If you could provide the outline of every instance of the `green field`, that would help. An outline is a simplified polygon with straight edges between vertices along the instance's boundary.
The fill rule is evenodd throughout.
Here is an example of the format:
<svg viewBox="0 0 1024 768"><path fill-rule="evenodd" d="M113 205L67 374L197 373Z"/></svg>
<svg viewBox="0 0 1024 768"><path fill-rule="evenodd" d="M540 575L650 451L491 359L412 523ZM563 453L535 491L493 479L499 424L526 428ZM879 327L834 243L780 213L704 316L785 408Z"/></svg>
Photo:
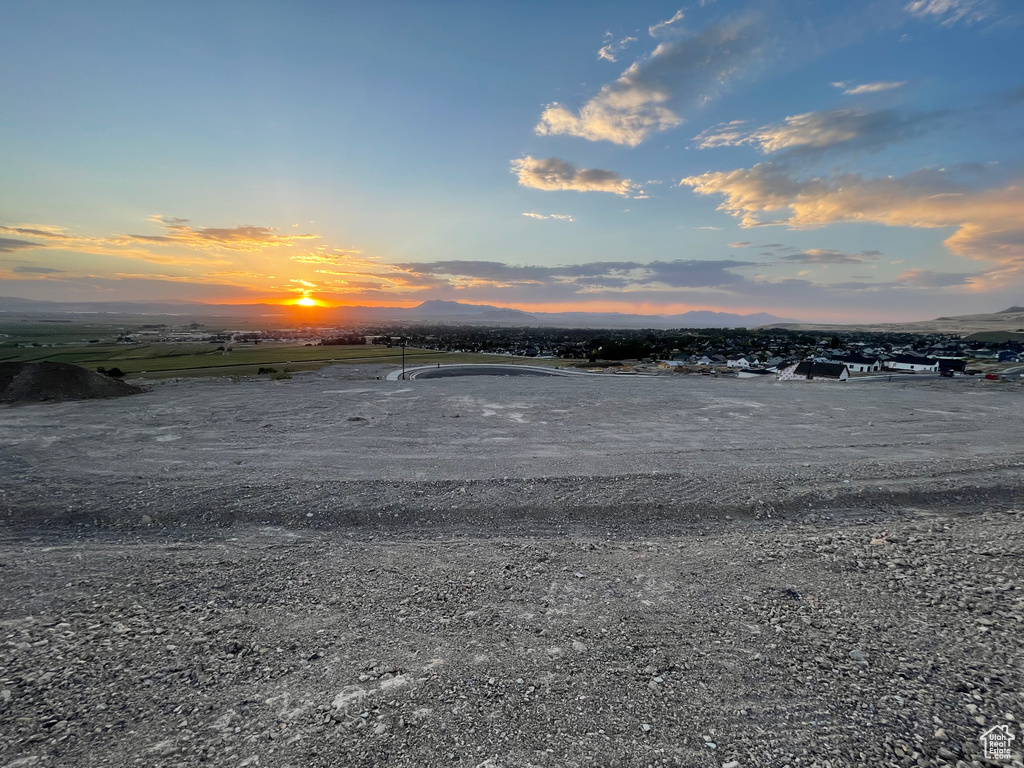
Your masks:
<svg viewBox="0 0 1024 768"><path fill-rule="evenodd" d="M71 363L90 368L119 368L129 377L144 375L234 375L256 373L259 367L288 367L294 370L307 370L334 363L386 363L400 365L402 357L400 349L370 346L305 346L300 344L264 343L252 346L235 346L231 352L218 351L211 345L187 344L98 345L17 349L0 348L0 360L39 362L45 360ZM406 364L410 366L433 362L479 362L480 355L441 352L408 348L406 352Z"/></svg>
<svg viewBox="0 0 1024 768"><path fill-rule="evenodd" d="M113 342L121 329L104 326L41 324L0 327L0 361L36 362L47 361L66 362L89 368L119 368L130 378L147 377L245 375L256 374L261 366L293 371L312 370L331 364L380 364L401 365L402 353L400 348L367 345L309 346L299 343L262 342L258 344L231 344L231 352L218 350L218 345L206 343L141 343L129 344ZM492 361L508 364L540 364L557 362L503 357L482 354L445 352L407 347L405 357L407 367L436 363L466 363ZM27 347L17 345L26 343L47 345ZM97 343L88 343L88 339L98 339Z"/></svg>

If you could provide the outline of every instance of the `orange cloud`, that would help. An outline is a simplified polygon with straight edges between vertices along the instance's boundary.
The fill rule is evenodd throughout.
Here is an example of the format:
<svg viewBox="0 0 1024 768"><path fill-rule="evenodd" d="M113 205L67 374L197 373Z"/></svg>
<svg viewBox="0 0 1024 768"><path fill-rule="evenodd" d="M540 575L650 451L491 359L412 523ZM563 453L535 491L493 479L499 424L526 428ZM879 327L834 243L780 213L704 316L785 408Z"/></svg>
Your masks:
<svg viewBox="0 0 1024 768"><path fill-rule="evenodd" d="M955 232L945 240L946 247L956 255L1024 268L1024 189L1020 182L987 189L976 189L957 184L949 171L920 171L907 176L868 179L852 174L829 178L794 179L784 167L763 162L748 170L708 173L683 179L680 185L689 186L700 195L720 195L725 198L719 208L739 218L744 228L775 224L797 229L808 229L841 222L867 222L886 225L919 228L956 228ZM774 212L783 212L779 218L764 218Z"/></svg>
<svg viewBox="0 0 1024 768"><path fill-rule="evenodd" d="M122 236L119 240L130 242L183 245L200 248L215 248L232 250L255 251L271 247L283 246L288 247L300 241L318 239L319 235L312 234L278 235L272 228L249 225L245 225L228 228L205 227L197 228L190 226L187 219L171 218L156 216L150 219L159 223L168 231L166 235L143 235L131 234Z"/></svg>

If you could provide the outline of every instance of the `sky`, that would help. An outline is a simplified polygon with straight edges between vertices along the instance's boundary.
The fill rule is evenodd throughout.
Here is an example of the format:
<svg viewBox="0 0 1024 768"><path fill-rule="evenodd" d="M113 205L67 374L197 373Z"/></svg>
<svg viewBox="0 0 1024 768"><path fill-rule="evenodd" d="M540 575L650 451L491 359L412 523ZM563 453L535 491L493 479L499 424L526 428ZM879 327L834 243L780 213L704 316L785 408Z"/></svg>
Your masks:
<svg viewBox="0 0 1024 768"><path fill-rule="evenodd" d="M316 302L331 305L414 305L431 298L548 311L615 311L650 314L705 309L831 322L881 322L995 311L1024 302L1024 11L1018 0L694 0L687 2L360 2L138 2L11 0L5 3L0 73L0 296L60 301Z"/></svg>

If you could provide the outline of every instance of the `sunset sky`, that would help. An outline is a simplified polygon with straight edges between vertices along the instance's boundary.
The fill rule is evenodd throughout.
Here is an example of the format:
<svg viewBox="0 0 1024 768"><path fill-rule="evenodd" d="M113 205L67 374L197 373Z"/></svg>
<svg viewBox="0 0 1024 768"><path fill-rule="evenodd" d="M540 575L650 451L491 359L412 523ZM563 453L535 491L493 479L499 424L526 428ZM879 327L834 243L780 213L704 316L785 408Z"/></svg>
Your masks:
<svg viewBox="0 0 1024 768"><path fill-rule="evenodd" d="M413 305L431 298L541 310L608 310L648 313L710 309L832 321L910 320L1024 305L1024 9L1019 0L692 0L688 2L260 2L148 2L9 0L4 5L0 82L0 296L53 300L179 300L215 303L284 302L308 296L329 304Z"/></svg>

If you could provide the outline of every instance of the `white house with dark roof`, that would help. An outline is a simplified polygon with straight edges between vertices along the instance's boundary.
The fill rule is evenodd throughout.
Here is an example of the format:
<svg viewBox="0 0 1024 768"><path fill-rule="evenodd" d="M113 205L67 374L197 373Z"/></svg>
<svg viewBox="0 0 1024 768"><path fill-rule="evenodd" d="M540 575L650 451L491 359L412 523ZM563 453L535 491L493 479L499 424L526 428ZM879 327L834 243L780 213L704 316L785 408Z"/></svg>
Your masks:
<svg viewBox="0 0 1024 768"><path fill-rule="evenodd" d="M885 362L885 367L890 370L900 371L923 372L937 372L939 368L939 361L936 359L911 355L896 355Z"/></svg>
<svg viewBox="0 0 1024 768"><path fill-rule="evenodd" d="M876 372L882 370L882 363L879 358L857 354L851 354L841 358L836 358L835 362L839 362L845 365L850 373L859 373Z"/></svg>
<svg viewBox="0 0 1024 768"><path fill-rule="evenodd" d="M798 380L809 380L816 379L846 381L849 377L849 373L845 365L838 363L823 363L808 360L779 368L779 381Z"/></svg>

